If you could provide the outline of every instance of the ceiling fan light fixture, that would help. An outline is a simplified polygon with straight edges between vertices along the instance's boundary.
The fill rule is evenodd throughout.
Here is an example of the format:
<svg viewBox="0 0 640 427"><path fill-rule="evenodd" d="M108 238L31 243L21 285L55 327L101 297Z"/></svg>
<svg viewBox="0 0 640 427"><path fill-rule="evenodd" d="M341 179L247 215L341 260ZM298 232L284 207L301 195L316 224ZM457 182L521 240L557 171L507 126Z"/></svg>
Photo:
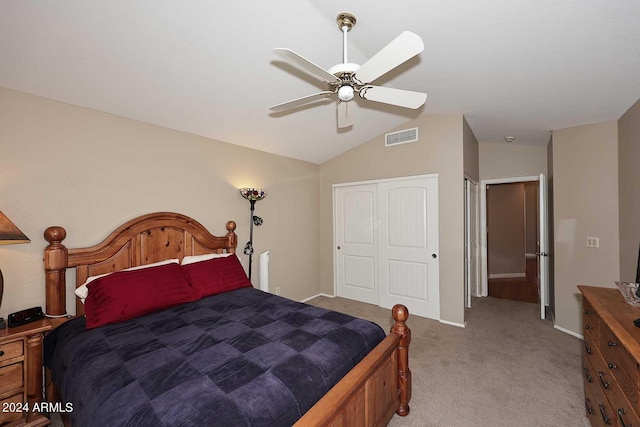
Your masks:
<svg viewBox="0 0 640 427"><path fill-rule="evenodd" d="M376 86L370 83L424 51L424 43L418 35L406 30L379 51L362 65L349 62L347 52L347 34L356 24L355 16L346 12L338 15L336 20L339 28L343 34L343 62L335 65L326 70L289 49L283 48L275 48L273 52L291 64L324 82L327 90L314 94L271 106L271 111L281 111L294 108L336 95L338 99L338 128L350 127L353 123L348 110L348 102L353 100L356 94L365 100L382 103L399 107L415 109L420 108L425 102L427 97L426 93Z"/></svg>
<svg viewBox="0 0 640 427"><path fill-rule="evenodd" d="M338 90L338 97L341 101L346 102L351 101L354 97L354 88L348 85L343 85L345 86L341 86Z"/></svg>

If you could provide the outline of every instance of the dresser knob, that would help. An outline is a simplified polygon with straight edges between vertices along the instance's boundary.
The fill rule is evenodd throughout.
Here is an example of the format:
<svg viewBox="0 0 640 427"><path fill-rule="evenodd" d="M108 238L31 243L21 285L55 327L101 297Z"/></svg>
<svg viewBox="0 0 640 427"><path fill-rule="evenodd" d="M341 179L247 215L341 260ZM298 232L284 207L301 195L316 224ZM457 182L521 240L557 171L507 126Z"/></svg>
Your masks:
<svg viewBox="0 0 640 427"><path fill-rule="evenodd" d="M610 417L606 414L605 409L606 411L605 405L601 403L599 406L600 412L603 420L606 425L611 425L610 421Z"/></svg>
<svg viewBox="0 0 640 427"><path fill-rule="evenodd" d="M610 362L608 364L609 369L616 369L617 367L616 365Z"/></svg>
<svg viewBox="0 0 640 427"><path fill-rule="evenodd" d="M599 371L598 373L599 379L601 384L604 389L609 389L610 383L609 381L604 380L604 373L603 371Z"/></svg>
<svg viewBox="0 0 640 427"><path fill-rule="evenodd" d="M632 424L626 424L623 418L623 415L625 415L625 411L624 408L619 408L617 411L619 419L621 423L622 427L632 427Z"/></svg>
<svg viewBox="0 0 640 427"><path fill-rule="evenodd" d="M593 414L594 411L593 408L590 403L590 399L589 398L585 398L585 403L586 409L589 414Z"/></svg>
<svg viewBox="0 0 640 427"><path fill-rule="evenodd" d="M5 354L4 351L0 350L0 357L4 355Z"/></svg>
<svg viewBox="0 0 640 427"><path fill-rule="evenodd" d="M617 343L610 341L608 343L609 348L610 347L618 346L617 345Z"/></svg>

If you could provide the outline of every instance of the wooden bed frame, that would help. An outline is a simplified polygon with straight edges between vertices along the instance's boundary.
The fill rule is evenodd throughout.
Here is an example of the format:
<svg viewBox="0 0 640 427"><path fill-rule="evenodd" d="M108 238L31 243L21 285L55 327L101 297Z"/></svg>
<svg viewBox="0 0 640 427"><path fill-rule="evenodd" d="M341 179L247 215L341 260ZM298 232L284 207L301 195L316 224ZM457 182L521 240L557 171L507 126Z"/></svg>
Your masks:
<svg viewBox="0 0 640 427"><path fill-rule="evenodd" d="M65 228L55 226L47 228L44 235L49 244L44 251L44 259L46 290L46 311L48 315L63 317L66 313L66 269L76 268L76 288L85 282L87 277L173 258L210 253L235 253L237 245L236 222L230 221L226 223L227 234L222 237L215 237L198 222L182 214L162 212L145 215L129 221L118 228L99 244L88 248L67 249L62 243L66 236ZM393 416L394 412L401 416L408 415L411 395L411 374L408 361L408 350L412 334L405 323L409 315L405 306L397 305L391 310L395 322L390 334L302 417L296 424L300 426L371 426L386 425ZM55 387L48 377L47 401L59 400ZM76 298L76 315L84 314L83 304ZM62 317L51 321L54 328L68 319Z"/></svg>

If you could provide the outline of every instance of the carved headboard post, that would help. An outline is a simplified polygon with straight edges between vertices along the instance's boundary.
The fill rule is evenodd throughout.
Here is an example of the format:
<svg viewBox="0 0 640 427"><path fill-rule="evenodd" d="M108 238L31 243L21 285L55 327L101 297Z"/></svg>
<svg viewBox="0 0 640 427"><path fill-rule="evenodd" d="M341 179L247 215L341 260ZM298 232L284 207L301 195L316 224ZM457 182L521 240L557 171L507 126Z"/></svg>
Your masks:
<svg viewBox="0 0 640 427"><path fill-rule="evenodd" d="M237 236L235 232L236 226L236 225L235 221L228 221L226 225L227 232L228 244L229 252L231 252L235 253L237 245Z"/></svg>
<svg viewBox="0 0 640 427"><path fill-rule="evenodd" d="M68 261L68 249L61 243L66 237L66 230L62 227L54 226L46 229L44 233L44 237L49 243L44 252L45 277L46 291L46 313L50 315L62 315L66 314L66 272Z"/></svg>

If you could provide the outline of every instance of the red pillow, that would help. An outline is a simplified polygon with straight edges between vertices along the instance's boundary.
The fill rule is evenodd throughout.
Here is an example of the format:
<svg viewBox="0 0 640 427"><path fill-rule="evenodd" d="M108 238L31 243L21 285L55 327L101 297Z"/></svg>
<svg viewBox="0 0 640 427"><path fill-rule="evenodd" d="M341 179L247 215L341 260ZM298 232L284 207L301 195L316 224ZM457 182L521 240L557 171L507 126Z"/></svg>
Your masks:
<svg viewBox="0 0 640 427"><path fill-rule="evenodd" d="M196 299L193 291L182 268L179 264L173 263L165 265L138 270L117 272L97 279L87 285L90 290L85 302L86 327L89 329L108 324L126 320Z"/></svg>
<svg viewBox="0 0 640 427"><path fill-rule="evenodd" d="M185 270L187 275L196 295L200 298L246 287L252 286L237 256L233 255L225 257L212 259L181 266Z"/></svg>

